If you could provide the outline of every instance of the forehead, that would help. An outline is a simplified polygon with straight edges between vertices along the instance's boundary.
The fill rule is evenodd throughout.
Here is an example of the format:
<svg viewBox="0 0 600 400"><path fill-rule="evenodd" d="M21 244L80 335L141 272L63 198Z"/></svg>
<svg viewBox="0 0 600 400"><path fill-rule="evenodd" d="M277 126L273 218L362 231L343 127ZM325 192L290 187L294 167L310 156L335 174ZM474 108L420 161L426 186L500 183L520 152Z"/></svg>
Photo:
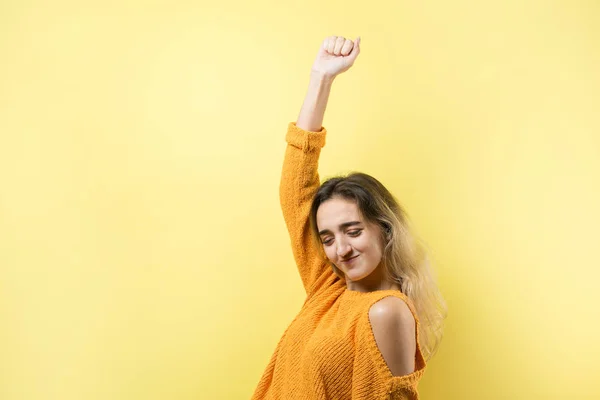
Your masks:
<svg viewBox="0 0 600 400"><path fill-rule="evenodd" d="M339 198L333 198L322 203L317 210L316 218L317 224L319 229L332 228L336 228L339 224L350 221L359 221L363 222L357 205L352 201Z"/></svg>

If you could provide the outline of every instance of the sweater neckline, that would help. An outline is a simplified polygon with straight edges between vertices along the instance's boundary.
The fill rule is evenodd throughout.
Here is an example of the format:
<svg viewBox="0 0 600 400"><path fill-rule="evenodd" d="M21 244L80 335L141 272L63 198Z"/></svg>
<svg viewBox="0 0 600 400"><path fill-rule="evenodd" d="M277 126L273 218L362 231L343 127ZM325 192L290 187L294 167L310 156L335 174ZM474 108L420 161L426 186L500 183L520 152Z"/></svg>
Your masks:
<svg viewBox="0 0 600 400"><path fill-rule="evenodd" d="M344 287L344 293L350 296L367 296L373 294L384 293L388 292L393 293L404 295L400 290L394 289L385 289L366 292L362 292L354 290L351 290L346 287L345 289Z"/></svg>

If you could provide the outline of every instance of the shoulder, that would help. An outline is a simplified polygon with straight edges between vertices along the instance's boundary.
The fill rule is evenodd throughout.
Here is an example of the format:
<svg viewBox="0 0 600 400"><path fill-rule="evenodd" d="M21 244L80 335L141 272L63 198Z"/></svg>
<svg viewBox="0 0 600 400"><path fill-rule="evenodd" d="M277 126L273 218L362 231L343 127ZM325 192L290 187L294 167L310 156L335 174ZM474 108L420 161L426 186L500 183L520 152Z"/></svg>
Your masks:
<svg viewBox="0 0 600 400"><path fill-rule="evenodd" d="M400 298L392 296L387 296L373 304L369 310L369 318L374 336L378 347L393 376L400 376L408 374L414 371L415 365L414 365L416 350L416 323L413 314L405 301Z"/></svg>
<svg viewBox="0 0 600 400"><path fill-rule="evenodd" d="M395 321L415 324L414 317L406 302L400 298L393 296L386 296L373 304L369 310L369 315L371 319L381 320L389 322Z"/></svg>

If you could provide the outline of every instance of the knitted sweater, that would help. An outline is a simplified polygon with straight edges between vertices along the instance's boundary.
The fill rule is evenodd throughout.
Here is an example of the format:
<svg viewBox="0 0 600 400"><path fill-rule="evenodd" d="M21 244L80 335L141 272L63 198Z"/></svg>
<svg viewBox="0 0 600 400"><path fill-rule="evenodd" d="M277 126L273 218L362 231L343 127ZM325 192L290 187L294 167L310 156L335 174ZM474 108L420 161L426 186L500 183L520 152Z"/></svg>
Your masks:
<svg viewBox="0 0 600 400"><path fill-rule="evenodd" d="M415 309L409 298L398 290L383 290L371 292L360 292L348 290L344 281L334 274L331 268L319 253L311 237L308 217L312 200L319 186L318 161L321 149L325 144L326 129L322 128L320 132L309 132L301 129L291 122L286 136L287 144L280 186L280 200L285 222L289 231L293 253L307 296L301 309L282 336L254 392L252 400L266 399L279 400L383 400L418 399L417 385L424 372L426 365L418 341L419 323ZM386 296L395 296L405 301L415 318L417 346L415 357L415 371L405 376L393 376L377 346L369 319L369 310L372 305Z"/></svg>

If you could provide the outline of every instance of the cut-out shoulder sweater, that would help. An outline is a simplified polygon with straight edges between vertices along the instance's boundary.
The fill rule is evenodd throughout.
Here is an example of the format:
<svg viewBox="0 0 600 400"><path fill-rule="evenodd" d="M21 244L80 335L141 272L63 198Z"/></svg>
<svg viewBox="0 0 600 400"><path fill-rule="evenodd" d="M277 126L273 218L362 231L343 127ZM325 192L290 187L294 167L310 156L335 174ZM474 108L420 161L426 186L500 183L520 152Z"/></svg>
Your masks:
<svg viewBox="0 0 600 400"><path fill-rule="evenodd" d="M320 256L311 237L308 218L311 202L319 186L318 162L321 149L325 144L326 130L323 126L320 132L311 132L300 129L291 121L286 136L287 145L280 185L280 200L285 222L289 232L292 250L307 296L301 309L282 336L254 392L252 400L339 400L418 399L417 385L424 372L426 365L418 340L419 322L415 309L409 298L397 290L382 290L371 292L360 292L348 290L344 281L335 275L328 263ZM386 296L395 296L406 302L415 318L417 344L415 358L415 371L405 376L393 376L377 346L369 318L369 310L372 305Z"/></svg>

